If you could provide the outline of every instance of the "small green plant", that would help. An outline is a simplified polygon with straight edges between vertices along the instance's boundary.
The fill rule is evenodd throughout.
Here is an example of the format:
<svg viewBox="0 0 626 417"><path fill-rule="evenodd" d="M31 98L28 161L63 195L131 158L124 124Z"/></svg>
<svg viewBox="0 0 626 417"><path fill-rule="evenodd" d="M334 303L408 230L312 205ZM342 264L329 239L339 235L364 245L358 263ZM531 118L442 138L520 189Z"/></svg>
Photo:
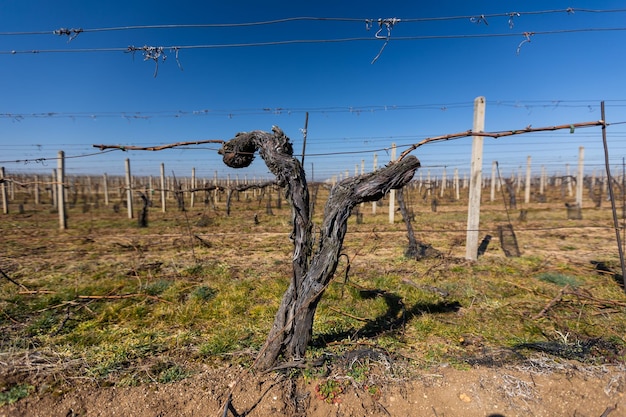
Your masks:
<svg viewBox="0 0 626 417"><path fill-rule="evenodd" d="M369 395L375 400L379 400L382 394L380 387L376 385L368 385L370 386L365 386L365 388Z"/></svg>
<svg viewBox="0 0 626 417"><path fill-rule="evenodd" d="M207 286L200 286L195 289L191 292L190 297L193 300L204 302L208 301L216 296L217 290Z"/></svg>
<svg viewBox="0 0 626 417"><path fill-rule="evenodd" d="M149 295L156 296L162 293L172 285L172 282L167 280L158 280L154 282L149 284L145 287L145 293Z"/></svg>
<svg viewBox="0 0 626 417"><path fill-rule="evenodd" d="M187 267L182 271L182 276L193 277L198 276L202 274L204 268L203 265L198 263Z"/></svg>
<svg viewBox="0 0 626 417"><path fill-rule="evenodd" d="M186 378L191 374L182 367L176 364L172 363L166 363L156 367L159 372L157 377L157 381L161 383L169 383L178 381Z"/></svg>
<svg viewBox="0 0 626 417"><path fill-rule="evenodd" d="M227 353L234 349L236 343L231 339L219 337L213 337L208 341L200 346L199 353L202 356L212 356Z"/></svg>
<svg viewBox="0 0 626 417"><path fill-rule="evenodd" d="M370 367L369 360L365 360L364 362L359 361L355 361L350 367L346 375L353 379L355 383L359 385L363 384L368 378L368 375L370 371Z"/></svg>
<svg viewBox="0 0 626 417"><path fill-rule="evenodd" d="M323 376L326 371L321 367L312 367L299 370L294 370L294 373L290 376L295 377L301 375L305 382L305 383L309 384L314 380Z"/></svg>
<svg viewBox="0 0 626 417"><path fill-rule="evenodd" d="M344 389L343 385L338 381L333 379L329 379L325 381L318 384L315 388L316 393L318 398L328 403L333 404L337 404L341 402L340 395L343 393Z"/></svg>
<svg viewBox="0 0 626 417"><path fill-rule="evenodd" d="M34 390L34 387L28 384L21 384L13 386L11 389L0 393L0 407L1 407L7 404L12 404L19 400L28 396L30 392Z"/></svg>
<svg viewBox="0 0 626 417"><path fill-rule="evenodd" d="M552 283L560 286L564 286L568 285L574 288L576 288L581 285L581 281L574 277L559 273L541 273L537 278L542 281Z"/></svg>
<svg viewBox="0 0 626 417"><path fill-rule="evenodd" d="M47 311L42 313L40 317L32 322L28 329L31 335L40 335L50 333L54 331L54 327L58 325L58 319L53 311Z"/></svg>

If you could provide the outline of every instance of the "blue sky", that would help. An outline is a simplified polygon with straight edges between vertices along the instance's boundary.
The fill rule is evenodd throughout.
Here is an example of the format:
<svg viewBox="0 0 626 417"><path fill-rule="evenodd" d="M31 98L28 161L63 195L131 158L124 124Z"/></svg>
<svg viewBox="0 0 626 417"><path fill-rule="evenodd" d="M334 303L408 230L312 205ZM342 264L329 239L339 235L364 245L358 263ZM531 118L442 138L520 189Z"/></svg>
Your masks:
<svg viewBox="0 0 626 417"><path fill-rule="evenodd" d="M398 152L427 137L468 130L472 127L473 100L478 96L487 97L486 130L496 131L600 120L600 101L606 101L607 121L617 123L607 128L612 163L617 167L626 153L626 101L626 30L601 30L597 29L626 29L626 12L592 13L580 9L608 10L625 8L623 1L365 1L357 2L155 1L83 1L3 0L0 5L0 164L10 173L51 172L57 151L65 150L68 174L123 174L124 158L130 158L134 175L157 175L162 161L168 172L187 177L195 166L198 177L270 177L261 159L245 170L225 168L216 152L217 144L153 152L98 152L92 144L112 144L146 146L206 139L229 139L239 132L280 126L301 152L305 112L310 112L305 166L309 177L324 179L360 169L362 161L369 172L376 153L379 166L389 162L391 143L398 144ZM586 172L602 169L603 157L600 128L594 128L485 141L485 170L490 172L491 161L497 160L506 175L525 165L529 155L537 174L543 165L550 173L564 173L565 164L576 166L579 146L585 146ZM432 173L469 171L471 138L424 146L413 152ZM143 52L125 53L126 47L163 46L166 60L144 60ZM132 26L226 24L222 27L115 30L94 30ZM389 43L376 38L379 17L401 19L391 27ZM271 24L233 27L228 25L299 17L342 18L346 20L302 20ZM85 29L73 39L51 33L62 28ZM295 40L321 41L259 46L244 45ZM417 22L415 18L463 17ZM485 17L517 12L521 15Z"/></svg>

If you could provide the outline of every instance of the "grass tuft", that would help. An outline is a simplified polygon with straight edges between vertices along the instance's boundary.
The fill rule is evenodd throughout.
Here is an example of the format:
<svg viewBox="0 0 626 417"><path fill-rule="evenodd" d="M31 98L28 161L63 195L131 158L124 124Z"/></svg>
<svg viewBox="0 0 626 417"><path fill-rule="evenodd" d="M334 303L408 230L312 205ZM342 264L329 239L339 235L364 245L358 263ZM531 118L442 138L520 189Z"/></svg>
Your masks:
<svg viewBox="0 0 626 417"><path fill-rule="evenodd" d="M194 300L202 302L206 302L214 298L217 294L217 290L205 285L196 288L191 292L190 297L193 301Z"/></svg>
<svg viewBox="0 0 626 417"><path fill-rule="evenodd" d="M579 287L583 283L580 279L575 277L560 273L543 273L536 276L539 280L550 283L555 284L562 287L568 285L573 288Z"/></svg>
<svg viewBox="0 0 626 417"><path fill-rule="evenodd" d="M7 404L12 404L23 398L27 397L34 389L33 385L27 384L18 384L5 391L0 392L0 407L1 407Z"/></svg>
<svg viewBox="0 0 626 417"><path fill-rule="evenodd" d="M144 290L146 294L154 296L158 296L168 289L173 283L172 281L164 280L158 280L147 285Z"/></svg>

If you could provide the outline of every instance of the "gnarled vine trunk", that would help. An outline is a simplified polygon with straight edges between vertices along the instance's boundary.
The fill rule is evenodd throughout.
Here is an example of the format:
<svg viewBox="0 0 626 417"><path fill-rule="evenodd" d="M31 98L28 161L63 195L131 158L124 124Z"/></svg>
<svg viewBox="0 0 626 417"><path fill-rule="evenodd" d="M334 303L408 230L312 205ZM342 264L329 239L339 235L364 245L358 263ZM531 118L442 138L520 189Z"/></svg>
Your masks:
<svg viewBox="0 0 626 417"><path fill-rule="evenodd" d="M272 127L273 133L258 131L241 133L223 145L219 152L227 165L236 168L249 167L257 150L277 180L277 184L285 188L287 198L292 206L293 228L291 236L294 246L292 262L293 274L291 282L283 297L268 337L255 363L255 369L264 370L272 368L281 357L286 361L297 361L303 359L311 338L315 311L324 291L335 273L344 238L347 230L347 222L353 208L360 203L379 200L391 189L401 188L412 179L420 164L417 158L410 156L375 172L343 180L332 188L325 209L320 235L316 243L312 241L312 225L310 215L309 195L305 173L299 161L293 157L293 149L289 139L278 127Z"/></svg>

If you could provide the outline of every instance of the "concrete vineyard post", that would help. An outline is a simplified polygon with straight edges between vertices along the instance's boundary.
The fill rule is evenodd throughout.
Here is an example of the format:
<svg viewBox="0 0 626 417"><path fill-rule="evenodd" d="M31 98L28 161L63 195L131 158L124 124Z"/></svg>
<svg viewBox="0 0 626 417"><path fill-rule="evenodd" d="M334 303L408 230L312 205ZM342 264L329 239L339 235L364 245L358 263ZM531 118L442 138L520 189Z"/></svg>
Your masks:
<svg viewBox="0 0 626 417"><path fill-rule="evenodd" d="M65 183L65 168L64 151L59 151L58 154L57 179L56 178L57 192L57 206L59 217L59 228L63 230L67 229L67 222L65 212Z"/></svg>
<svg viewBox="0 0 626 417"><path fill-rule="evenodd" d="M526 175L525 182L525 197L524 199L526 205L530 202L531 186L531 156L528 156L527 159Z"/></svg>
<svg viewBox="0 0 626 417"><path fill-rule="evenodd" d="M480 220L480 209L481 193L482 175L483 147L484 137L480 136L473 136L472 143L472 157L470 169L470 181L467 228L466 247L466 259L472 260L476 260L478 255L478 240ZM485 121L485 106L486 102L485 97L476 97L474 104L474 109L473 132L480 132L484 131Z"/></svg>
<svg viewBox="0 0 626 417"><path fill-rule="evenodd" d="M576 204L578 204L578 207L582 209L583 204L583 200L584 166L584 147L579 147L579 152L578 169L576 183Z"/></svg>
<svg viewBox="0 0 626 417"><path fill-rule="evenodd" d="M126 182L127 202L127 206L128 218L131 219L133 218L133 197L132 182L130 165L130 161L127 157L125 160L125 176Z"/></svg>
<svg viewBox="0 0 626 417"><path fill-rule="evenodd" d="M0 184L0 190L2 197L3 214L9 214L8 197L6 183L5 181L1 181ZM4 167L0 167L0 180L4 180L5 176L5 169Z"/></svg>

